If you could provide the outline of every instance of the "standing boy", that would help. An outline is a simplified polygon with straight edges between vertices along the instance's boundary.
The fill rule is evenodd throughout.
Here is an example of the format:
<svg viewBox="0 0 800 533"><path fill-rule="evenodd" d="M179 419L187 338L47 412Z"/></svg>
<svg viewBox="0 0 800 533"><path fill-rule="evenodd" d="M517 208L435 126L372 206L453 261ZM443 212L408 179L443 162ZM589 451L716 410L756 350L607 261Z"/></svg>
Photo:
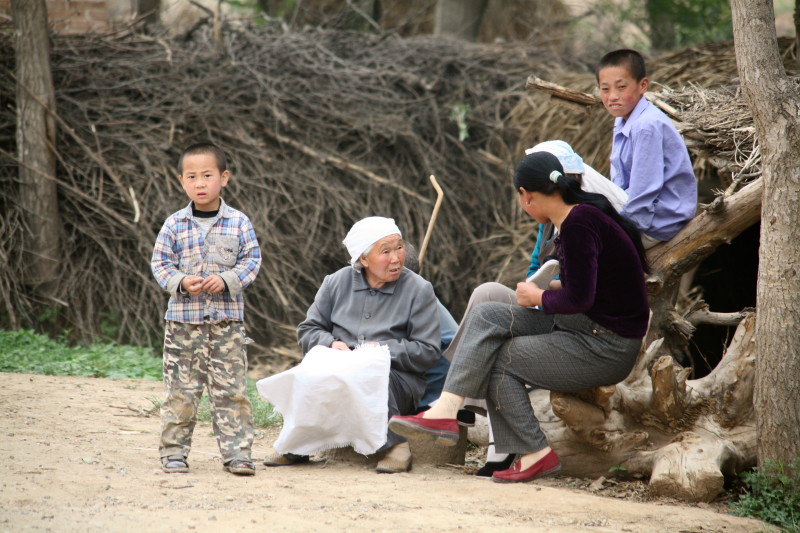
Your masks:
<svg viewBox="0 0 800 533"><path fill-rule="evenodd" d="M151 262L152 271L160 286L171 294L168 305L163 358L163 372L166 396L161 408L162 431L159 450L163 469L167 473L188 472L187 460L199 401L207 385L212 408L212 423L226 471L241 475L255 475L255 469L251 459L251 448L254 435L251 404L246 392L247 338L243 322L243 290L256 278L261 262L261 251L249 217L224 203L219 194L230 178L225 155L221 149L209 143L191 145L181 155L178 165L180 183L191 201L188 206L168 217L158 235Z"/></svg>
<svg viewBox="0 0 800 533"><path fill-rule="evenodd" d="M610 160L612 181L629 194L621 213L635 224L643 234L642 239L646 248L670 239L695 215L697 202L697 183L685 143L668 117L643 97L649 86L643 56L635 50L621 49L606 54L597 65L596 74L601 99L606 109L615 119L614 133Z"/></svg>

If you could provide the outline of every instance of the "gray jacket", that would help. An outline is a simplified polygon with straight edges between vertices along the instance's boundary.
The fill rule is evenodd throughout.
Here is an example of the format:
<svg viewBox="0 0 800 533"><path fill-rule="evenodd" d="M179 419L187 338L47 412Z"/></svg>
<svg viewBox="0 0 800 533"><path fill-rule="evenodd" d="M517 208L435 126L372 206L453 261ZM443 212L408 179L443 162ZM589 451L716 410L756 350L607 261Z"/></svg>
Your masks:
<svg viewBox="0 0 800 533"><path fill-rule="evenodd" d="M435 365L440 357L441 334L436 298L431 283L405 268L398 280L384 285L378 289L372 289L361 272L347 266L326 277L316 295L313 303L308 310L306 319L297 326L298 341L304 354L317 345L329 346L336 340L341 340L352 348L363 342L377 341L389 347L393 369L422 376L425 371Z"/></svg>

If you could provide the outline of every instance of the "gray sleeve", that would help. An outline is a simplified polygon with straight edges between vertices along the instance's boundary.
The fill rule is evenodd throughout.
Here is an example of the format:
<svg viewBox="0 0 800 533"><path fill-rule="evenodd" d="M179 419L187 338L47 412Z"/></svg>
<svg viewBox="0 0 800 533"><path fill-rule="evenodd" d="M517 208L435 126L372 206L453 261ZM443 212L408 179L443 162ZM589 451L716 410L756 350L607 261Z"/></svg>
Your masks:
<svg viewBox="0 0 800 533"><path fill-rule="evenodd" d="M297 338L302 350L303 354L307 353L310 349L317 345L330 346L336 340L331 332L334 326L331 321L332 299L330 291L331 276L326 276L312 303L307 312L306 319L297 326Z"/></svg>
<svg viewBox="0 0 800 533"><path fill-rule="evenodd" d="M420 374L433 367L441 356L440 348L441 342L440 323L436 298L432 286L425 280L422 285L416 292L409 317L407 338L386 340L381 342L389 347L392 361L391 366L398 370Z"/></svg>

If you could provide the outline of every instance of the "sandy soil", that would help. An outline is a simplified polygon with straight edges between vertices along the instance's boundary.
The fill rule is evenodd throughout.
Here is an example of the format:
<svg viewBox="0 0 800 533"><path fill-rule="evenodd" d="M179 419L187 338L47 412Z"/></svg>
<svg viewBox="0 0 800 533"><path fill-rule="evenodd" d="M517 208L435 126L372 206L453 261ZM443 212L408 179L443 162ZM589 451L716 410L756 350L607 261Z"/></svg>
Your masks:
<svg viewBox="0 0 800 533"><path fill-rule="evenodd" d="M380 475L364 464L336 461L291 468L267 469L259 464L256 477L242 478L223 472L209 423L198 425L190 458L191 474L162 474L157 457L159 421L152 402L161 396L161 383L9 374L2 374L3 387L0 391L0 531L108 532L193 531L454 531L642 532L737 533L775 530L758 521L730 516L718 505L687 506L664 502L637 502L635 496L604 497L570 487L570 480L539 481L527 484L501 485L469 475L466 469L417 466L408 474ZM258 434L253 459L265 459L277 434L272 431Z"/></svg>

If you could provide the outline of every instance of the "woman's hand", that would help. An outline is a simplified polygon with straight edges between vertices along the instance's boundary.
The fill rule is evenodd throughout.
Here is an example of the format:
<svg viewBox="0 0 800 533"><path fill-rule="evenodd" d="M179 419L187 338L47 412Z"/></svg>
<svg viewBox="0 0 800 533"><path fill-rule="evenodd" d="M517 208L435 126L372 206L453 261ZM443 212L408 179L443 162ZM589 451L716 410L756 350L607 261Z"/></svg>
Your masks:
<svg viewBox="0 0 800 533"><path fill-rule="evenodd" d="M534 283L530 282L518 282L515 292L518 304L527 307L532 307L541 305L542 301L542 293L545 292Z"/></svg>
<svg viewBox="0 0 800 533"><path fill-rule="evenodd" d="M562 284L560 279L553 279L549 284L548 289L551 290L559 290L562 288Z"/></svg>
<svg viewBox="0 0 800 533"><path fill-rule="evenodd" d="M342 341L336 340L338 341L335 341L331 344L331 348L342 351L350 351L350 349L347 344Z"/></svg>

